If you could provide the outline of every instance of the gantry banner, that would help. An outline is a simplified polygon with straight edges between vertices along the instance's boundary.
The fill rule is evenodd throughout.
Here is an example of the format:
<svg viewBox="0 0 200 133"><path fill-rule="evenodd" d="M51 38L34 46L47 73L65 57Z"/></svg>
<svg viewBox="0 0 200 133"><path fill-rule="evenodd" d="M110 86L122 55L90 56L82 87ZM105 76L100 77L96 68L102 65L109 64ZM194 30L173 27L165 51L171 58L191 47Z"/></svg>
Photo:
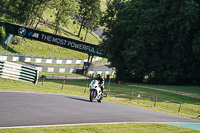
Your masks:
<svg viewBox="0 0 200 133"><path fill-rule="evenodd" d="M101 52L99 50L99 46L94 44L89 43L82 41L76 40L71 38L65 37L59 35L53 34L46 32L34 29L19 25L11 23L4 23L3 25L5 26L6 32L11 34L16 35L27 38L33 39L39 41L56 45L70 49L82 52L92 55L98 56L102 56Z"/></svg>

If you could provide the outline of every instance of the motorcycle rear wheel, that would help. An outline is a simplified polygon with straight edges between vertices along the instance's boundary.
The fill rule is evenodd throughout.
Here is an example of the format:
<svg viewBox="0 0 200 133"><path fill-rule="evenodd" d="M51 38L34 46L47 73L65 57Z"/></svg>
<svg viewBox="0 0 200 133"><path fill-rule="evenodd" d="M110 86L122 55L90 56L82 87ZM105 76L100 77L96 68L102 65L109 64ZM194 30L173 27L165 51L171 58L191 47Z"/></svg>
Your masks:
<svg viewBox="0 0 200 133"><path fill-rule="evenodd" d="M103 99L103 97L102 97L98 100L96 100L100 103L101 103Z"/></svg>
<svg viewBox="0 0 200 133"><path fill-rule="evenodd" d="M100 99L96 101L100 102L98 103L101 103L101 99Z"/></svg>

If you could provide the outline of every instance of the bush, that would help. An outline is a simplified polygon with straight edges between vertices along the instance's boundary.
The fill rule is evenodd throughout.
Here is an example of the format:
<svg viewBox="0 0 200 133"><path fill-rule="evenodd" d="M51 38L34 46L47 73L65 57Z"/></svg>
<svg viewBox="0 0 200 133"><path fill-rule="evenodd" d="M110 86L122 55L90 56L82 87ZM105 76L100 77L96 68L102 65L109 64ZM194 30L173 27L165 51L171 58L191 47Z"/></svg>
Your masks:
<svg viewBox="0 0 200 133"><path fill-rule="evenodd" d="M0 39L3 39L6 35L5 29L2 25L2 27L0 27Z"/></svg>
<svg viewBox="0 0 200 133"><path fill-rule="evenodd" d="M11 43L17 45L21 42L21 38L17 37L13 37Z"/></svg>

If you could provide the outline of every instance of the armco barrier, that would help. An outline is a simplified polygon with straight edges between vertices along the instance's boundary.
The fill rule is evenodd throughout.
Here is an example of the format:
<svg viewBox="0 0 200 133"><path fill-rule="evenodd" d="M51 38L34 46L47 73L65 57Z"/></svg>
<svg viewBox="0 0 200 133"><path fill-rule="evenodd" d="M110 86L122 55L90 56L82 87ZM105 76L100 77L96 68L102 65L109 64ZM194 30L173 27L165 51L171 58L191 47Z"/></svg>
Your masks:
<svg viewBox="0 0 200 133"><path fill-rule="evenodd" d="M0 61L0 77L2 78L6 78L14 80L18 80L22 81L29 82L36 84L37 84L38 78L38 70L34 68L30 67L24 66L20 64L4 61Z"/></svg>

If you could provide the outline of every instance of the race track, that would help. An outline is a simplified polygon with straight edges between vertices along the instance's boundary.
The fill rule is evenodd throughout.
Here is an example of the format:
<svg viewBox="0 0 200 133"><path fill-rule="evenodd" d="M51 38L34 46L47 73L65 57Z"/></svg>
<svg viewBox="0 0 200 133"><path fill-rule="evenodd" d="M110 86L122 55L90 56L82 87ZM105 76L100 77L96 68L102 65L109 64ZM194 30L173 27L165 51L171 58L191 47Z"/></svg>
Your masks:
<svg viewBox="0 0 200 133"><path fill-rule="evenodd" d="M190 123L200 123L200 121L190 119L168 114L132 107L104 101L102 103L94 102L90 103L88 98L67 95L55 94L32 93L20 92L12 92L0 91L0 127L26 126L49 125L72 124L102 123L127 122L167 122Z"/></svg>

